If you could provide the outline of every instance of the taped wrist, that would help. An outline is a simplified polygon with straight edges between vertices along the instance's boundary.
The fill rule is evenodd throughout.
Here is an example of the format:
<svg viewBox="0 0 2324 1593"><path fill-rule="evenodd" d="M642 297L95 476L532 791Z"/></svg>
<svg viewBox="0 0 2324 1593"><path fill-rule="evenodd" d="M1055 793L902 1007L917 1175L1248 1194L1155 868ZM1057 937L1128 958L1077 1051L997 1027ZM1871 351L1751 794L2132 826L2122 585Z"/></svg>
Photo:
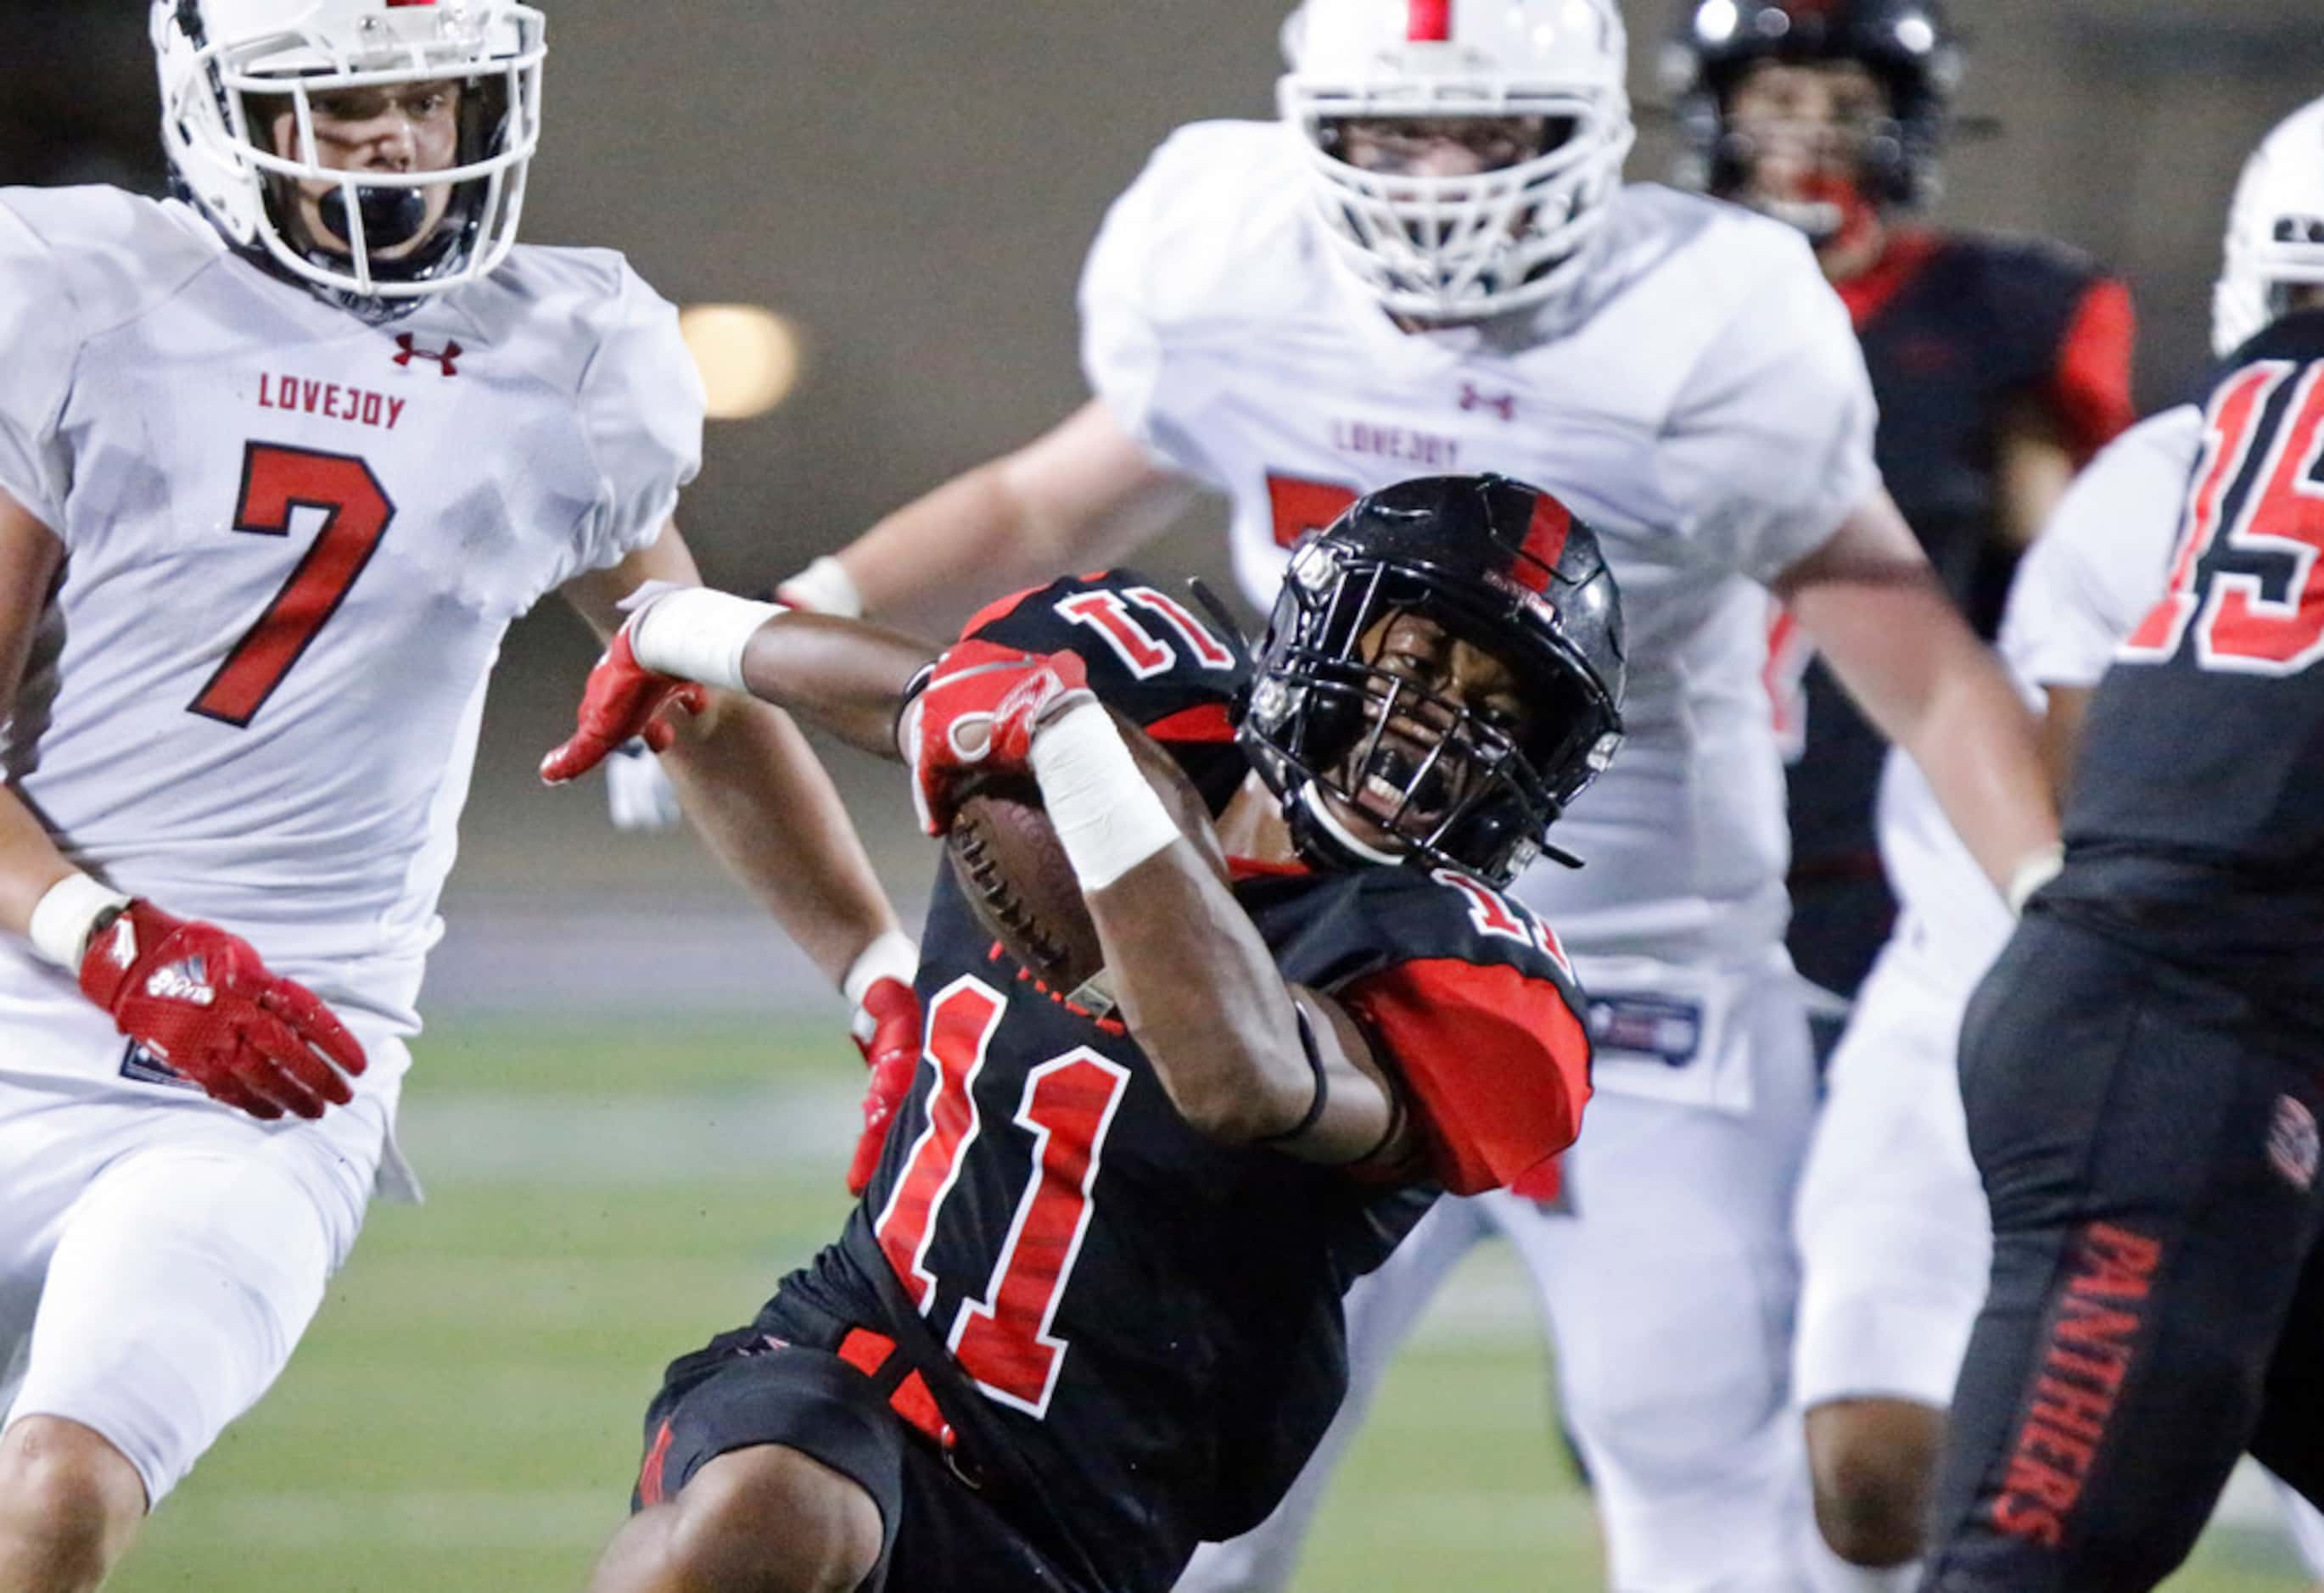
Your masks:
<svg viewBox="0 0 2324 1593"><path fill-rule="evenodd" d="M701 587L686 587L659 595L630 623L631 649L641 668L725 689L746 692L742 676L742 656L750 640L767 621L789 611L782 604L759 602Z"/></svg>
<svg viewBox="0 0 2324 1593"><path fill-rule="evenodd" d="M914 981L919 960L919 948L906 934L891 929L872 939L850 966L842 981L842 992L852 1007L860 1007L868 989L882 978L893 978L908 987Z"/></svg>
<svg viewBox="0 0 2324 1593"><path fill-rule="evenodd" d="M132 898L77 870L64 877L44 893L32 911L26 933L35 950L45 961L77 974L92 936L102 925L127 908Z"/></svg>
<svg viewBox="0 0 2324 1593"><path fill-rule="evenodd" d="M1028 759L1048 816L1077 879L1085 892L1106 888L1181 837L1178 825L1152 790L1102 704L1085 701L1035 732Z"/></svg>
<svg viewBox="0 0 2324 1593"><path fill-rule="evenodd" d="M2013 916L2021 916L2029 898L2061 870L2064 854L2062 843L2054 843L2024 855L2014 869L2005 892L2005 897Z"/></svg>
<svg viewBox="0 0 2324 1593"><path fill-rule="evenodd" d="M852 577L835 557L826 555L815 559L806 568L781 583L777 590L795 606L819 613L851 619L861 619L864 609L862 594Z"/></svg>

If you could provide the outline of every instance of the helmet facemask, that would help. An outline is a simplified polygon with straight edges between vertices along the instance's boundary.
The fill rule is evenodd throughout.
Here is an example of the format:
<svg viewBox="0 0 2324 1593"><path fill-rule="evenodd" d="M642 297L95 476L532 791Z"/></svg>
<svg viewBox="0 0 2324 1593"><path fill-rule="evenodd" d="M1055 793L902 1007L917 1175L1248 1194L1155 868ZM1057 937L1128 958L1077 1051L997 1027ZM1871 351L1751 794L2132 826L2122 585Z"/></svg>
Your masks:
<svg viewBox="0 0 2324 1593"><path fill-rule="evenodd" d="M1309 157L1332 244L1342 259L1388 311L1437 322L1482 318L1539 304L1569 287L1585 268L1585 245L1602 222L1633 135L1626 115L1610 127L1601 108L1583 97L1543 94L1517 106L1461 111L1450 105L1411 115L1425 122L1480 114L1539 126L1536 153L1471 175L1436 176L1368 170L1344 158L1346 124L1384 119L1379 110L1314 110L1308 120Z"/></svg>
<svg viewBox="0 0 2324 1593"><path fill-rule="evenodd" d="M1306 0L1285 27L1290 69L1277 84L1281 119L1304 143L1314 209L1332 253L1388 312L1430 323L1471 321L1545 307L1573 292L1587 276L1595 237L1619 191L1621 167L1635 137L1624 81L1626 43L1619 12L1610 0L1512 0L1425 5L1396 0ZM1343 158L1342 132L1349 123L1476 121L1505 120L1545 130L1519 158L1471 176L1427 176L1370 170Z"/></svg>
<svg viewBox="0 0 2324 1593"><path fill-rule="evenodd" d="M161 51L165 139L182 180L230 239L272 268L352 309L383 318L412 308L420 299L476 280L499 266L515 243L530 161L539 144L543 26L540 14L521 5L403 6L235 38L207 38L193 0L164 0L156 9L156 43ZM376 106L401 115L429 86L456 97L456 128L443 151L424 151L406 170L360 169L330 163L334 110Z"/></svg>
<svg viewBox="0 0 2324 1593"><path fill-rule="evenodd" d="M1518 663L1526 653L1511 628L1441 583L1381 561L1347 560L1310 543L1279 598L1268 649L1243 720L1241 735L1284 805L1296 843L1311 861L1335 866L1405 861L1456 868L1503 884L1545 851L1544 831L1607 762L1618 741L1618 719L1582 668L1562 658ZM1447 658L1463 641L1504 665L1524 705L1513 720L1480 703L1445 695L1432 677L1386 651L1392 627L1415 617L1433 628Z"/></svg>

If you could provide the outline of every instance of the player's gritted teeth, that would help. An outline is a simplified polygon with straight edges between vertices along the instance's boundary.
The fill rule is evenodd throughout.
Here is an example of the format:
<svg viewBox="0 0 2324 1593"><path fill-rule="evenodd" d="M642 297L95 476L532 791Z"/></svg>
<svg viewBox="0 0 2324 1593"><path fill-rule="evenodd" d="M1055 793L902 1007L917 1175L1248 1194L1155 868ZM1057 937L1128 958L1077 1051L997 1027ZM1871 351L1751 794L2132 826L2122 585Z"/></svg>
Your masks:
<svg viewBox="0 0 2324 1593"><path fill-rule="evenodd" d="M1469 716L1513 723L1523 710L1516 695L1515 678L1501 662L1416 613L1398 612L1379 621L1362 645L1372 671L1365 685L1365 724L1349 751L1339 779L1350 800L1335 802L1342 819L1378 840L1427 835L1461 806L1492 753L1471 732Z"/></svg>

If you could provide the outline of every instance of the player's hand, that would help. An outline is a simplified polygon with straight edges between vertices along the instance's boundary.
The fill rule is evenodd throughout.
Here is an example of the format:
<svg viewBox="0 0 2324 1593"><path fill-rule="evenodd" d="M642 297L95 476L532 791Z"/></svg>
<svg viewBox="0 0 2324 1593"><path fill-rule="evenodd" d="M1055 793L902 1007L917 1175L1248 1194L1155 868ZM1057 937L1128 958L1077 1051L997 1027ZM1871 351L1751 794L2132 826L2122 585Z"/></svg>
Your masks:
<svg viewBox="0 0 2324 1593"><path fill-rule="evenodd" d="M138 898L89 941L79 969L79 987L91 1000L112 1015L119 1030L215 1099L264 1120L279 1119L287 1111L309 1119L354 1099L346 1076L361 1074L368 1064L362 1046L323 1002L303 986L271 973L249 943L210 923L179 919Z"/></svg>
<svg viewBox="0 0 2324 1593"><path fill-rule="evenodd" d="M630 639L640 615L634 613L615 634L590 674L577 711L576 733L542 760L540 775L550 785L567 782L596 766L614 749L636 736L657 753L666 750L675 739L676 728L664 711L670 708L700 714L708 704L707 688L694 683L645 670L637 661Z"/></svg>
<svg viewBox="0 0 2324 1593"><path fill-rule="evenodd" d="M1036 655L977 640L959 642L936 660L926 683L907 705L899 724L899 748L914 770L914 803L924 829L933 836L948 831L956 787L971 772L1026 772L1034 730L1076 703L1093 700L1081 658L1071 651Z"/></svg>
<svg viewBox="0 0 2324 1593"><path fill-rule="evenodd" d="M866 989L853 1019L853 1036L871 1072L862 1108L863 1122L846 1175L849 1194L861 1197L875 1171L892 1121L910 1095L921 1053L922 1013L911 985L890 976L877 980Z"/></svg>

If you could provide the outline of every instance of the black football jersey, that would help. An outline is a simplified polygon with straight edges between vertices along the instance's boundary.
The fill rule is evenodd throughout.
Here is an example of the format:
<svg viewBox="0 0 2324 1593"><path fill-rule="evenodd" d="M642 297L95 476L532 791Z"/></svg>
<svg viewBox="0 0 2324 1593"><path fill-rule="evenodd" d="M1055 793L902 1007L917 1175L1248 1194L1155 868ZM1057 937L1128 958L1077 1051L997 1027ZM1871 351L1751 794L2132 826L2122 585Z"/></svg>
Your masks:
<svg viewBox="0 0 2324 1593"><path fill-rule="evenodd" d="M1443 1184L1473 1189L1506 1183L1564 1147L1587 1093L1588 1051L1574 988L1554 937L1526 910L1471 877L1385 868L1335 874L1246 868L1235 891L1290 981L1336 994L1402 1075L1436 1182L1413 1189L1370 1183L1263 1148L1222 1146L1187 1127L1122 1024L1074 1006L1031 977L982 931L946 870L940 871L917 986L928 1024L922 1071L867 1192L839 1242L788 1281L768 1310L770 1331L797 1338L865 1325L897 1338L878 1274L887 1268L982 1403L961 1433L997 1435L1030 1469L1049 1507L1001 1501L1011 1523L1038 1542L1064 1530L1111 1590L1167 1589L1195 1544L1255 1526L1286 1490L1343 1397L1346 1371L1341 1294L1387 1255ZM973 633L1031 649L1079 651L1099 695L1146 725L1225 798L1243 772L1222 712L1241 668L1235 643L1133 575L1063 581L988 611Z"/></svg>
<svg viewBox="0 0 2324 1593"><path fill-rule="evenodd" d="M1875 452L1886 485L1953 597L1982 636L1994 636L2016 557L1997 540L1999 436L2010 404L2029 400L2046 410L2080 460L2087 460L2134 419L2129 383L2133 320L2126 290L2084 256L2056 244L2028 240L1909 231L1899 234L1878 266L1840 289L1853 315L1880 410ZM1804 747L1789 777L1789 809L1795 862L1803 875L1876 862L1872 815L1886 743L1820 661L1804 675Z"/></svg>
<svg viewBox="0 0 2324 1593"><path fill-rule="evenodd" d="M2237 961L2282 999L2324 1008L2315 956L2324 939L2324 311L2286 318L2236 354L2208 397L2205 444L2189 486L2165 594L2124 642L2091 702L2065 822L2068 865L2043 898L2126 925L2178 953L2212 948Z"/></svg>

